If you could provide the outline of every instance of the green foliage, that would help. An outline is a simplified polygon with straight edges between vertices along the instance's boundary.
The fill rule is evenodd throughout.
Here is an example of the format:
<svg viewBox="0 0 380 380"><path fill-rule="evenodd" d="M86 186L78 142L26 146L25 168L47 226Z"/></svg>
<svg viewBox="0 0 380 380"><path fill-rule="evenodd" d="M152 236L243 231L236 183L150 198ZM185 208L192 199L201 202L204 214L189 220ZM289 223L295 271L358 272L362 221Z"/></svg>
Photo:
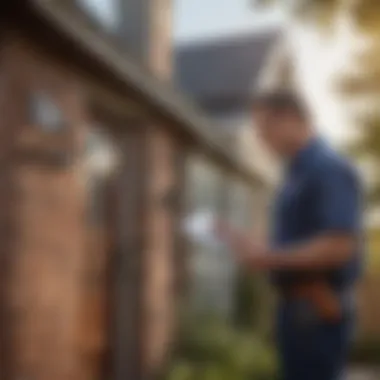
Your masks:
<svg viewBox="0 0 380 380"><path fill-rule="evenodd" d="M347 148L348 153L360 160L364 160L372 163L373 167L380 165L380 114L378 115L369 115L362 121L358 123L361 127L362 131L361 135L349 146ZM371 186L366 195L366 200L369 206L377 206L380 202L380 177L377 170L372 171ZM379 74L379 91L380 89L380 72Z"/></svg>
<svg viewBox="0 0 380 380"><path fill-rule="evenodd" d="M359 32L369 35L373 35L372 36L380 31L379 25L380 13L380 2L377 0L362 0L351 3L353 4L352 8L353 20Z"/></svg>
<svg viewBox="0 0 380 380"><path fill-rule="evenodd" d="M269 328L268 321L270 321L269 315L271 311L272 301L272 295L273 295L265 278L258 275L252 276L251 274L241 273L236 287L234 323L237 327L251 330L263 337L265 336Z"/></svg>
<svg viewBox="0 0 380 380"><path fill-rule="evenodd" d="M342 77L337 78L337 88L343 98L351 101L367 99L378 105L371 111L357 111L352 116L356 118L356 124L360 131L360 136L353 146L349 147L349 151L359 158L375 164L380 164L380 114L377 109L379 108L380 84L380 46L378 43L380 36L380 1L376 0L363 0L355 2L351 9L351 20L356 29L356 31L367 38L370 48L366 49L361 53L356 56L356 60L352 62L356 67L356 72L347 74ZM368 195L368 200L371 205L378 205L380 202L380 177L375 170L373 176L373 184Z"/></svg>
<svg viewBox="0 0 380 380"><path fill-rule="evenodd" d="M368 252L369 253L368 258L368 262L369 274L378 275L380 272L380 229L372 229L367 232Z"/></svg>
<svg viewBox="0 0 380 380"><path fill-rule="evenodd" d="M247 328L256 326L258 322L258 313L260 309L260 293L259 285L256 278L252 276L242 273L239 277L237 284L236 291L235 319L235 324L238 326Z"/></svg>
<svg viewBox="0 0 380 380"><path fill-rule="evenodd" d="M261 9L275 6L279 6L288 13L289 18L296 18L300 21L303 21L314 24L315 26L329 29L333 23L334 17L337 13L341 4L340 0L300 0L296 1L284 0L251 0L252 7L256 9Z"/></svg>
<svg viewBox="0 0 380 380"><path fill-rule="evenodd" d="M168 380L275 380L277 375L277 365L274 353L270 346L261 341L250 331L237 331L227 324L215 318L206 316L195 321L185 331L166 379Z"/></svg>

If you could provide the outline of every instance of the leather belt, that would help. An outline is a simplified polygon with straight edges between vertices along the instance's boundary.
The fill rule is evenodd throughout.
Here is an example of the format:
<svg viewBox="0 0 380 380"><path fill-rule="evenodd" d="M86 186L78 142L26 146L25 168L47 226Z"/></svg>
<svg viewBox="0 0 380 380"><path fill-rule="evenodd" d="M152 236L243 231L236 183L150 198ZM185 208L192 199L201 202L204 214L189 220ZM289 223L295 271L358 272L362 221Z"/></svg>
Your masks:
<svg viewBox="0 0 380 380"><path fill-rule="evenodd" d="M280 289L280 296L288 300L306 300L310 302L318 316L323 320L330 322L338 322L342 317L343 313L341 301L337 293L327 281L319 280L311 282L296 284Z"/></svg>

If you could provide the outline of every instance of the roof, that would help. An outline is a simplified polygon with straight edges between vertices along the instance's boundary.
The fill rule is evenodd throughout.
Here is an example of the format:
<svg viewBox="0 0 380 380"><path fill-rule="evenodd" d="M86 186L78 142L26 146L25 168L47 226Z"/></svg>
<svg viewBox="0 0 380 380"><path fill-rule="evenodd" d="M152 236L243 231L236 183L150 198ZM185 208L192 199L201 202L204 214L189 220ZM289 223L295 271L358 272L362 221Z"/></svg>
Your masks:
<svg viewBox="0 0 380 380"><path fill-rule="evenodd" d="M107 41L84 25L65 6L66 2L47 2L43 0L30 0L26 2L27 7L18 8L18 15L22 14L26 17L30 17L34 19L33 29L29 31L31 35L37 35L47 41L51 41L50 36L54 36L54 40L49 46L61 49L64 44L71 47L70 60L77 56L79 61L92 65L94 70L116 83L127 93L133 90L137 99L150 107L153 112L158 116L164 117L177 131L186 135L191 141L202 149L206 149L212 157L252 183L263 184L263 178L254 172L230 151L229 147L221 143L212 132L208 119L182 97L180 93L161 83L124 52L118 51ZM21 26L27 27L28 23L24 21ZM58 35L61 40L57 43Z"/></svg>
<svg viewBox="0 0 380 380"><path fill-rule="evenodd" d="M244 102L251 98L252 91L260 75L260 71L267 56L280 34L276 29L264 32L258 32L221 39L214 40L204 43L178 46L175 51L176 83L194 99L200 103L209 102L237 101Z"/></svg>

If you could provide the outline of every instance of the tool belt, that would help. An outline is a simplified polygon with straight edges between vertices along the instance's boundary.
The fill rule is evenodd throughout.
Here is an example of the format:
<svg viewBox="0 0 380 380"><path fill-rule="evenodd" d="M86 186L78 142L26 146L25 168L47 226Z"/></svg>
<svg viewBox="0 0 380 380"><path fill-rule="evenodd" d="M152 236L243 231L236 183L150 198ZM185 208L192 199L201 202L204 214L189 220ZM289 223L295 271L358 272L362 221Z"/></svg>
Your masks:
<svg viewBox="0 0 380 380"><path fill-rule="evenodd" d="M337 322L342 318L343 312L340 300L333 288L326 280L314 280L314 281L299 283L290 285L280 290L280 295L286 299L291 300L304 300L310 302L315 311L320 319L329 322Z"/></svg>

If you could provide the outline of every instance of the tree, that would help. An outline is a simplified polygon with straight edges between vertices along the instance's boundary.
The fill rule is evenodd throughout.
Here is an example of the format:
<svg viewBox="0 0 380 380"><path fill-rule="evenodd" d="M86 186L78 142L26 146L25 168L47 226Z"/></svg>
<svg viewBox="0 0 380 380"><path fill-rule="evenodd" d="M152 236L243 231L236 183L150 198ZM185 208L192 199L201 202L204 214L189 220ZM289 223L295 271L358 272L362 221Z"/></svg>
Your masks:
<svg viewBox="0 0 380 380"><path fill-rule="evenodd" d="M334 17L342 6L342 1L338 0L251 0L250 3L252 4L253 8L260 9L276 6L282 8L290 18L294 18L312 23L317 26L329 26L332 24Z"/></svg>
<svg viewBox="0 0 380 380"><path fill-rule="evenodd" d="M359 131L357 140L349 148L358 158L380 165L380 110L380 84L380 0L252 0L253 6L258 8L274 6L280 7L285 11L289 18L297 22L306 23L324 32L333 33L334 27L343 20L348 23L353 31L363 39L363 47L354 58L352 64L352 70L345 74L337 73L336 80L336 89L342 96L343 101L347 101L347 109L355 125ZM373 204L380 204L380 175L376 171L372 176L372 187L369 199ZM363 102L373 107L359 108L354 106Z"/></svg>
<svg viewBox="0 0 380 380"><path fill-rule="evenodd" d="M360 129L356 140L350 149L358 159L368 162L375 166L380 165L380 112L377 110L380 109L380 2L375 0L363 0L355 2L352 7L350 15L352 22L356 28L356 32L360 34L366 43L366 45L358 55L353 63L353 72L349 73L338 81L338 87L342 94L343 98L350 101L355 105L355 102L368 105L364 108L353 108L352 116L356 121L356 125ZM377 206L380 204L380 176L377 170L371 172L371 185L368 199L372 205Z"/></svg>

